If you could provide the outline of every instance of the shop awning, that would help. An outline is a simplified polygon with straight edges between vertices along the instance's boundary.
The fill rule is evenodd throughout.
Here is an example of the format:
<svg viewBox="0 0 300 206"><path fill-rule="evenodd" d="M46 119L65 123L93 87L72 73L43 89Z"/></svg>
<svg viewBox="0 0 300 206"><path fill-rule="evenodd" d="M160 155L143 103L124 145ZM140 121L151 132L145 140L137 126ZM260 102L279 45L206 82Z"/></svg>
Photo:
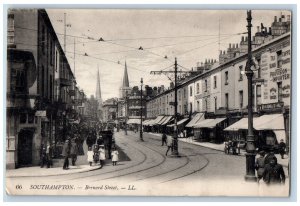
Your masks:
<svg viewBox="0 0 300 206"><path fill-rule="evenodd" d="M258 117L254 117L253 120L253 128L256 130L284 130L284 122L283 115L281 114L272 114L270 115L265 115ZM242 118L242 119L235 123L224 129L224 131L236 131L242 129L248 130L248 118Z"/></svg>
<svg viewBox="0 0 300 206"><path fill-rule="evenodd" d="M248 118L243 118L241 119L228 127L223 130L225 131L237 131L241 129L248 129Z"/></svg>
<svg viewBox="0 0 300 206"><path fill-rule="evenodd" d="M149 120L144 120L142 124L145 125L146 125L151 121L153 120L151 119L147 119Z"/></svg>
<svg viewBox="0 0 300 206"><path fill-rule="evenodd" d="M204 119L204 113L197 113L192 119L185 127L193 127L195 124Z"/></svg>
<svg viewBox="0 0 300 206"><path fill-rule="evenodd" d="M188 121L188 118L184 118L186 119L183 119L177 122L177 126L181 125L187 121ZM175 124L170 124L172 125L167 125L167 127L174 127Z"/></svg>
<svg viewBox="0 0 300 206"><path fill-rule="evenodd" d="M227 118L217 118L215 119L206 119L202 121L201 122L194 125L194 128L212 128L216 127L217 124L225 120Z"/></svg>
<svg viewBox="0 0 300 206"><path fill-rule="evenodd" d="M169 123L169 122L173 120L173 116L167 116L167 117L162 123L161 121L161 125L165 125Z"/></svg>
<svg viewBox="0 0 300 206"><path fill-rule="evenodd" d="M259 117L255 120L253 124L255 129L258 130L284 130L284 118L282 114L273 114L269 115L264 115Z"/></svg>
<svg viewBox="0 0 300 206"><path fill-rule="evenodd" d="M164 116L164 117L159 120L159 121L154 124L156 125L161 125L168 117L169 116Z"/></svg>
<svg viewBox="0 0 300 206"><path fill-rule="evenodd" d="M153 123L152 121L150 125L149 123L149 126L155 125L156 124L162 120L163 117L164 119L164 116L158 116L157 118L153 120Z"/></svg>
<svg viewBox="0 0 300 206"><path fill-rule="evenodd" d="M129 119L127 122L127 124L140 124L140 119Z"/></svg>

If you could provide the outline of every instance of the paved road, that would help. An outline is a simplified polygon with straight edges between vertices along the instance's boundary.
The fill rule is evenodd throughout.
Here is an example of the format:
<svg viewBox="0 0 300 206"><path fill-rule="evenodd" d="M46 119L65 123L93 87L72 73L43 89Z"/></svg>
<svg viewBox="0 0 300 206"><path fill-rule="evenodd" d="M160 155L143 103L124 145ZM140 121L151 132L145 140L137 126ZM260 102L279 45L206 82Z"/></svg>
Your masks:
<svg viewBox="0 0 300 206"><path fill-rule="evenodd" d="M115 185L119 185L115 194L122 194L126 195L130 194L165 195L240 195L273 195L278 194L283 195L287 194L288 188L288 184L279 188L270 190L262 184L252 183L247 183L243 180L245 172L245 156L238 156L226 155L222 152L192 144L179 142L179 147L180 159L165 155L167 147L161 145L161 138L144 132L144 142L139 141L139 133L128 132L128 136L122 131L114 133L118 145L129 157L132 161L125 161L119 162L117 166L112 166L110 159L102 169L83 173L55 176L50 176L46 178L48 183L57 184L69 184L80 185L78 189L82 189L95 186L103 187L103 185L108 187L107 192L100 189L84 190L92 194L99 194L99 190L101 190L101 194L111 194ZM11 182L32 182L33 178L11 178ZM45 177L34 177L35 184L45 183ZM135 191L128 191L133 186L138 189Z"/></svg>

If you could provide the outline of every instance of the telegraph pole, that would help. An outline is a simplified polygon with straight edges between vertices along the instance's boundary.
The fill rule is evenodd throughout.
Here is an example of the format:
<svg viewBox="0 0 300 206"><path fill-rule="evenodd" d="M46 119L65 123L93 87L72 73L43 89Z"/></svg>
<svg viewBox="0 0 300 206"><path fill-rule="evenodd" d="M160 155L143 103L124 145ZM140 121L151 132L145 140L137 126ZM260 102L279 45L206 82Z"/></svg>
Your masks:
<svg viewBox="0 0 300 206"><path fill-rule="evenodd" d="M76 72L75 67L75 37L74 40L74 78L75 76L75 70Z"/></svg>
<svg viewBox="0 0 300 206"><path fill-rule="evenodd" d="M66 54L66 13L64 13L64 51Z"/></svg>
<svg viewBox="0 0 300 206"><path fill-rule="evenodd" d="M178 138L177 121L177 107L178 103L177 98L177 71L178 67L177 63L177 59L175 56L175 72L174 70L175 78L174 91L175 93L174 98L175 96L174 107L174 128L173 145L173 149L172 156L178 157L177 156L179 155L178 150Z"/></svg>
<svg viewBox="0 0 300 206"><path fill-rule="evenodd" d="M143 141L144 141L143 138L143 130L142 123L143 119L142 121L143 111L143 92L142 88L143 84L143 78L141 78L141 87L140 102L140 108L141 106L140 111L140 140Z"/></svg>
<svg viewBox="0 0 300 206"><path fill-rule="evenodd" d="M175 96L174 94L175 99L174 102L169 102L171 103L169 104L174 106L174 133L172 141L173 145L173 151L171 156L176 157L181 157L179 156L178 147L178 139L177 120L177 107L178 103L177 96L177 86L178 88L177 81L177 77L178 73L192 73L195 71L178 71L177 57L176 59L175 57L174 71L164 71L160 70L156 71L151 71L150 74L167 74L174 73L175 78L174 83L174 88Z"/></svg>

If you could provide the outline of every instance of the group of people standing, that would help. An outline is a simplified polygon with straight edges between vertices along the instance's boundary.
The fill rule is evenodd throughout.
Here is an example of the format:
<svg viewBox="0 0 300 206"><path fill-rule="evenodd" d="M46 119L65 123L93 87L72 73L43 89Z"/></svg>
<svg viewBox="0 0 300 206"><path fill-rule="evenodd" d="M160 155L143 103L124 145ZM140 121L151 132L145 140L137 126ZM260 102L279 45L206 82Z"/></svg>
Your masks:
<svg viewBox="0 0 300 206"><path fill-rule="evenodd" d="M98 147L94 147L94 149L91 147L88 148L87 157L87 161L89 162L90 166L92 166L94 161L94 164L97 164L98 160L100 164L100 168L102 168L105 163L106 157L106 151L104 145L99 145L99 150ZM114 167L117 163L119 159L119 153L115 147L111 151L112 163Z"/></svg>
<svg viewBox="0 0 300 206"><path fill-rule="evenodd" d="M76 139L74 138L70 139L72 138L68 137L65 142L63 146L62 153L63 158L64 156L64 160L63 169L65 170L69 169L69 158L71 158L72 166L75 166L77 158L78 152L78 146L76 142Z"/></svg>
<svg viewBox="0 0 300 206"><path fill-rule="evenodd" d="M256 160L255 164L255 168L257 171L257 178L258 184L261 179L268 185L275 184L284 184L285 182L285 174L283 168L281 164L278 164L277 159L275 155L272 151L267 154L263 151L259 151L259 156Z"/></svg>

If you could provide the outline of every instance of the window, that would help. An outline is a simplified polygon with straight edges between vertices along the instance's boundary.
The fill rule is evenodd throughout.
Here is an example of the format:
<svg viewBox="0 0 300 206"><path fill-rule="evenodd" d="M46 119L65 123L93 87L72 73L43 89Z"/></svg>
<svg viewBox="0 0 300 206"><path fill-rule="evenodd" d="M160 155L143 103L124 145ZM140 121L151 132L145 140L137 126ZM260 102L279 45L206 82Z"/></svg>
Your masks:
<svg viewBox="0 0 300 206"><path fill-rule="evenodd" d="M257 97L256 99L257 103L256 101L257 105L261 105L261 85L257 85L256 90L256 95Z"/></svg>
<svg viewBox="0 0 300 206"><path fill-rule="evenodd" d="M178 99L181 100L181 93L179 89L178 94Z"/></svg>
<svg viewBox="0 0 300 206"><path fill-rule="evenodd" d="M200 111L200 104L198 100L197 103L197 111Z"/></svg>
<svg viewBox="0 0 300 206"><path fill-rule="evenodd" d="M197 94L201 93L200 92L200 90L199 83L196 84Z"/></svg>
<svg viewBox="0 0 300 206"><path fill-rule="evenodd" d="M282 102L282 82L279 82L277 83L278 87L278 102Z"/></svg>
<svg viewBox="0 0 300 206"><path fill-rule="evenodd" d="M208 101L209 100L205 99L205 111L208 111Z"/></svg>
<svg viewBox="0 0 300 206"><path fill-rule="evenodd" d="M225 108L228 109L229 105L229 101L228 103L229 99L228 100L229 96L228 93L225 93Z"/></svg>
<svg viewBox="0 0 300 206"><path fill-rule="evenodd" d="M42 27L41 43L41 48L44 55L45 53L45 35L46 35L45 31L45 27L43 26Z"/></svg>
<svg viewBox="0 0 300 206"><path fill-rule="evenodd" d="M215 110L217 110L217 97L214 97L214 104L215 102L214 107L215 105Z"/></svg>
<svg viewBox="0 0 300 206"><path fill-rule="evenodd" d="M183 90L184 94L185 95L183 95L185 99L186 97L186 89Z"/></svg>
<svg viewBox="0 0 300 206"><path fill-rule="evenodd" d="M207 79L205 79L205 90L204 90L206 93L207 89Z"/></svg>
<svg viewBox="0 0 300 206"><path fill-rule="evenodd" d="M277 52L277 66L278 68L282 68L282 50L278 51Z"/></svg>
<svg viewBox="0 0 300 206"><path fill-rule="evenodd" d="M225 74L225 85L229 84L228 83L228 71L226 71Z"/></svg>
<svg viewBox="0 0 300 206"><path fill-rule="evenodd" d="M239 66L239 81L242 81L243 80L243 76L242 72L243 70L243 66L241 66L243 65Z"/></svg>
<svg viewBox="0 0 300 206"><path fill-rule="evenodd" d="M169 103L168 96L167 94L167 105Z"/></svg>
<svg viewBox="0 0 300 206"><path fill-rule="evenodd" d="M239 91L239 101L240 109L243 108L243 90Z"/></svg>
<svg viewBox="0 0 300 206"><path fill-rule="evenodd" d="M15 72L15 91L18 92L25 92L26 90L26 79L25 70L23 69L16 69Z"/></svg>
<svg viewBox="0 0 300 206"><path fill-rule="evenodd" d="M190 110L191 114L192 112L193 107L192 109L192 103L190 103Z"/></svg>
<svg viewBox="0 0 300 206"><path fill-rule="evenodd" d="M217 78L218 77L214 76L214 89L217 88Z"/></svg>
<svg viewBox="0 0 300 206"><path fill-rule="evenodd" d="M257 68L257 78L261 78L261 60L259 57L257 60L257 65L258 63Z"/></svg>
<svg viewBox="0 0 300 206"><path fill-rule="evenodd" d="M194 95L193 94L192 86L190 86L190 96Z"/></svg>
<svg viewBox="0 0 300 206"><path fill-rule="evenodd" d="M25 124L27 120L27 114L25 113L21 113L20 116L20 122L21 124Z"/></svg>
<svg viewBox="0 0 300 206"><path fill-rule="evenodd" d="M7 41L8 45L13 45L15 43L14 34L14 14L8 14L8 18L7 25L8 23L7 37L8 37Z"/></svg>

